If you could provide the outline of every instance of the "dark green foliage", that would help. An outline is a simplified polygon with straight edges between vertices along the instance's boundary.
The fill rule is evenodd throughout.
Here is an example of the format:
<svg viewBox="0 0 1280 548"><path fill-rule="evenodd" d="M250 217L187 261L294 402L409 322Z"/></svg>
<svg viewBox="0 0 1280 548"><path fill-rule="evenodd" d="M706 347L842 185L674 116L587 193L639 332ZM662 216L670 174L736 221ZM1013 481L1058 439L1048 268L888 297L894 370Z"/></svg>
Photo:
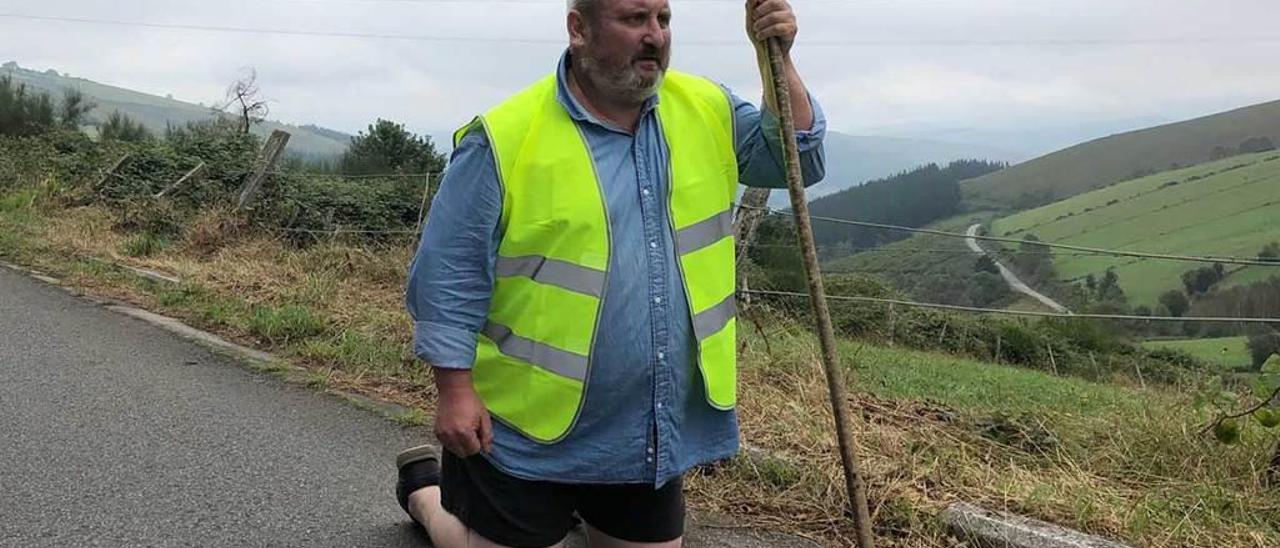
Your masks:
<svg viewBox="0 0 1280 548"><path fill-rule="evenodd" d="M324 232L336 229L363 231L411 231L416 228L425 181L415 178L363 179L356 182L339 177L316 175L289 174L271 177L261 198L262 203L255 208L255 217L264 225ZM315 234L294 232L301 241L313 240Z"/></svg>
<svg viewBox="0 0 1280 548"><path fill-rule="evenodd" d="M1118 275L1113 268L1109 268L1106 272L1101 280L1098 284L1095 296L1095 300L1105 303L1113 303L1122 304L1128 301L1120 284Z"/></svg>
<svg viewBox="0 0 1280 548"><path fill-rule="evenodd" d="M1190 307L1190 303L1186 296L1183 292L1175 290L1168 290L1159 297L1159 302L1168 312L1170 316L1180 317L1184 315Z"/></svg>
<svg viewBox="0 0 1280 548"><path fill-rule="evenodd" d="M1140 368L1146 382L1177 382L1190 372L1207 370L1207 365L1188 354L1165 349L1147 350L1133 345L1120 338L1125 330L1103 322L1066 318L1048 318L1035 321L1013 320L874 302L830 300L829 306L834 328L839 335L926 350L940 351L1003 363L1097 380L1107 380L1117 375L1132 376ZM902 300L902 295L874 280L861 275L828 275L825 279L828 294ZM753 296L754 302L795 317L807 325L813 321L806 300L791 297Z"/></svg>
<svg viewBox="0 0 1280 548"><path fill-rule="evenodd" d="M118 111L114 111L99 128L99 137L103 140L111 140L135 143L146 141L152 139L151 133L139 122L134 121L126 115Z"/></svg>
<svg viewBox="0 0 1280 548"><path fill-rule="evenodd" d="M402 124L383 119L379 119L352 139L348 151L340 158L339 167L342 173L350 175L385 174L421 174L442 172L445 158L437 152L429 136L417 136L406 130Z"/></svg>
<svg viewBox="0 0 1280 548"><path fill-rule="evenodd" d="M990 306L1007 298L1010 294L1010 290L1006 281L999 275L984 270L978 272L973 275L968 286L969 301L979 306Z"/></svg>
<svg viewBox="0 0 1280 548"><path fill-rule="evenodd" d="M63 100L60 106L59 115L59 121L64 128L71 129L76 129L84 122L85 116L97 106L91 101L87 100L83 94L79 89L67 88L64 92Z"/></svg>
<svg viewBox="0 0 1280 548"><path fill-rule="evenodd" d="M1001 169L1006 165L1002 163L977 160L959 160L942 167L932 163L888 178L874 181L814 200L810 205L812 215L917 227L955 214L961 202L959 181ZM904 238L906 233L817 221L814 225L815 239L819 245L830 247L844 242L853 247L871 247Z"/></svg>
<svg viewBox="0 0 1280 548"><path fill-rule="evenodd" d="M1239 153L1244 154L1261 152L1275 150L1276 146L1269 137L1252 137L1242 142L1238 147Z"/></svg>
<svg viewBox="0 0 1280 548"><path fill-rule="evenodd" d="M1187 315L1193 316L1244 317L1262 318L1267 317L1280 317L1280 276L1273 276L1267 280L1255 282L1249 284L1220 288L1195 299ZM1232 323L1212 323L1188 327L1192 335L1202 337L1218 337L1248 334L1242 325Z"/></svg>
<svg viewBox="0 0 1280 548"><path fill-rule="evenodd" d="M0 136L33 136L44 132L55 126L55 108L52 100L48 94L29 92L24 84L15 84L9 76L0 76Z"/></svg>
<svg viewBox="0 0 1280 548"><path fill-rule="evenodd" d="M1002 257L1025 283L1036 286L1056 278L1056 270L1054 266L1050 248L1044 245L1035 234L1025 234L1015 253L1002 253Z"/></svg>
<svg viewBox="0 0 1280 548"><path fill-rule="evenodd" d="M986 255L981 255L975 262L974 271L977 273L988 273L997 275L1001 274L994 260Z"/></svg>
<svg viewBox="0 0 1280 548"><path fill-rule="evenodd" d="M1272 242L1263 247L1263 249L1257 254L1257 260L1267 262L1280 263L1280 242Z"/></svg>
<svg viewBox="0 0 1280 548"><path fill-rule="evenodd" d="M1181 277L1186 293L1192 296L1198 295L1206 293L1226 275L1223 267L1220 263L1216 263L1212 266L1202 267L1184 272Z"/></svg>
<svg viewBox="0 0 1280 548"><path fill-rule="evenodd" d="M1247 344L1255 368L1259 368L1272 356L1280 353L1280 332L1272 331L1262 331L1249 336Z"/></svg>

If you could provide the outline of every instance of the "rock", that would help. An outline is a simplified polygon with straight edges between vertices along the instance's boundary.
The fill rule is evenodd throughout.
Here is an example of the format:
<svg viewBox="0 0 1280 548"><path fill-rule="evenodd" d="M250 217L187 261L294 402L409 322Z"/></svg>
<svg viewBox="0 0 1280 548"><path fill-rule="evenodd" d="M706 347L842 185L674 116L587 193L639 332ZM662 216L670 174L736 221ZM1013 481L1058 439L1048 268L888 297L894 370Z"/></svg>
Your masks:
<svg viewBox="0 0 1280 548"><path fill-rule="evenodd" d="M984 548L1131 548L1126 545L1096 536L1086 534L1048 523L1004 512L991 511L966 503L961 502L952 505L943 512L942 518L955 536Z"/></svg>

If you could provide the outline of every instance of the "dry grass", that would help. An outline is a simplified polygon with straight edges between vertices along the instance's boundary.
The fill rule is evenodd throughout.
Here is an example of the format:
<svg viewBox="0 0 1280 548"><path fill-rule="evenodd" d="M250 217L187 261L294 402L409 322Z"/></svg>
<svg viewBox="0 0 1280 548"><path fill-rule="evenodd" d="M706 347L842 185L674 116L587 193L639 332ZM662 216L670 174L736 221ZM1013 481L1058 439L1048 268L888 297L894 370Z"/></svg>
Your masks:
<svg viewBox="0 0 1280 548"><path fill-rule="evenodd" d="M855 431L882 546L957 546L936 521L938 511L957 499L1007 509L1149 547L1280 547L1280 498L1256 480L1273 443L1256 429L1237 447L1223 447L1200 437L1196 427L1203 419L1186 396L1173 392L1096 384L940 355L843 343L842 355L849 366ZM349 242L326 242L302 249L254 233L226 212L207 212L167 248L145 257L127 257L121 251L131 235L113 231L114 217L97 207L59 211L56 215L0 213L0 248L95 292L162 310L225 336L273 350L315 371L309 383L345 389L429 410L434 399L422 367L411 356L411 325L402 303L404 274L411 257L409 242L372 250ZM771 354L758 333L744 328L739 409L744 442L761 450L690 475L687 485L694 510L727 517L736 525L760 525L806 535L826 545L852 545L826 392L813 343L801 328L782 320L768 322ZM185 281L182 288L162 287L74 258L86 255L175 274ZM320 319L319 331L287 331L294 315ZM305 333L298 339L263 337L285 327L286 333Z"/></svg>

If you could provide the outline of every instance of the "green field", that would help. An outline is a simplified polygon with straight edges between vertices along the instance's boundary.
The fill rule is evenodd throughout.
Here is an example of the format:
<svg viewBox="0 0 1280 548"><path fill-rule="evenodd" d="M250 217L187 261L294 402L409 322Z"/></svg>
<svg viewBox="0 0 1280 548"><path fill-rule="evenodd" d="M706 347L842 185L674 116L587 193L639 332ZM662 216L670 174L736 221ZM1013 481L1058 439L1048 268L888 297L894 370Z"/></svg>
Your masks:
<svg viewBox="0 0 1280 548"><path fill-rule="evenodd" d="M1235 256L1253 258L1266 243L1280 240L1280 152L1272 152L1244 155L1180 170L1165 172L1108 187L998 220L992 225L993 234L1017 238L1032 233L1044 241L1087 246L1184 255ZM1090 274L1099 275L1114 266L1131 304L1154 304L1162 292L1183 287L1179 278L1184 271L1200 267L1200 263L1105 256L1055 250L1055 263L1059 277L1070 282ZM1227 283L1264 279L1272 274L1280 274L1280 267L1246 267L1232 273Z"/></svg>
<svg viewBox="0 0 1280 548"><path fill-rule="evenodd" d="M1280 142L1280 101L1272 101L1185 121L1100 138L1068 148L965 182L961 185L966 203L983 207L1024 209L1057 201L1132 178L1141 173L1153 173L1202 163L1210 160L1214 148L1219 146L1235 151L1244 140L1254 137L1266 137Z"/></svg>
<svg viewBox="0 0 1280 548"><path fill-rule="evenodd" d="M1143 344L1149 348L1168 348L1182 351L1208 362L1222 365L1231 368L1246 366L1251 363L1251 357L1246 346L1247 338L1246 336L1206 339L1173 340L1163 341L1149 341Z"/></svg>

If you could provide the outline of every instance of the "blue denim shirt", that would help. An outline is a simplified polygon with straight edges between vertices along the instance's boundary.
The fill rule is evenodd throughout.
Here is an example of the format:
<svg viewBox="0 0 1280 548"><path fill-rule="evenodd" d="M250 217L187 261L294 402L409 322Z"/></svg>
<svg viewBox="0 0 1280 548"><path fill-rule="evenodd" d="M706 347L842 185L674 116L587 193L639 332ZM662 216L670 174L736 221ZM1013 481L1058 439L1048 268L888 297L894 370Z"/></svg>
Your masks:
<svg viewBox="0 0 1280 548"><path fill-rule="evenodd" d="M739 445L736 413L716 410L707 403L697 367L691 323L666 215L668 153L655 112L656 96L645 105L635 134L592 116L566 88L567 53L560 60L558 99L585 135L602 183L611 230L610 282L606 288L583 407L575 427L563 440L549 445L533 441L495 420L493 450L486 456L499 469L519 478L567 483L665 483L699 464L733 456ZM415 323L415 354L436 368L467 369L473 365L477 337L488 311L500 234L501 188L484 131L474 131L465 136L454 151L434 201L409 276L406 303ZM751 186L785 187L776 117L733 96L740 181ZM822 142L826 122L813 98L814 127L797 133L806 185L819 181L824 173Z"/></svg>

